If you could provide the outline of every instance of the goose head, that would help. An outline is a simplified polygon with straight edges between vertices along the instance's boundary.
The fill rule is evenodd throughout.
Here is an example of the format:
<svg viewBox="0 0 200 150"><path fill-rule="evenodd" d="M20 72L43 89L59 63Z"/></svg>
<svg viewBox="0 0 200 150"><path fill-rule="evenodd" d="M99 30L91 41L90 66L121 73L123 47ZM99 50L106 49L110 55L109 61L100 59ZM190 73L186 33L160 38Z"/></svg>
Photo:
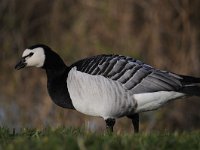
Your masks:
<svg viewBox="0 0 200 150"><path fill-rule="evenodd" d="M15 65L15 69L19 70L26 67L36 67L46 69L50 69L48 68L54 69L59 68L61 65L63 68L64 64L64 63L58 54L51 50L52 49L47 46L42 44L36 44L38 45L34 45L24 50L24 53L23 51L22 56L18 63Z"/></svg>

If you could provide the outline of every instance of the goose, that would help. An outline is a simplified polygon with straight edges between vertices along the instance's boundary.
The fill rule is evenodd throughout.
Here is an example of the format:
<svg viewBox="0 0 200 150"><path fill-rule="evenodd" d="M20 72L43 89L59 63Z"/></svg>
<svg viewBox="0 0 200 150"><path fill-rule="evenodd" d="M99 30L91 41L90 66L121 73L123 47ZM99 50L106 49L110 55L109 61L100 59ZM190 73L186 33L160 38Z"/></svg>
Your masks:
<svg viewBox="0 0 200 150"><path fill-rule="evenodd" d="M113 128L115 124L116 119L122 117L127 117L132 120L134 132L139 132L139 113L155 110L169 102L176 99L182 98L186 96L200 96L200 78L190 76L180 75L175 73L157 69L140 61L130 57L126 56L110 54L104 54L90 57L79 60L68 66L64 62L58 54L45 44L37 44L25 49L20 60L14 68L18 70L27 67L36 67L44 69L46 71L47 79L47 87L49 95L54 103L61 107L69 109L74 109L86 115L102 117L105 120L106 128L109 132L113 132Z"/></svg>

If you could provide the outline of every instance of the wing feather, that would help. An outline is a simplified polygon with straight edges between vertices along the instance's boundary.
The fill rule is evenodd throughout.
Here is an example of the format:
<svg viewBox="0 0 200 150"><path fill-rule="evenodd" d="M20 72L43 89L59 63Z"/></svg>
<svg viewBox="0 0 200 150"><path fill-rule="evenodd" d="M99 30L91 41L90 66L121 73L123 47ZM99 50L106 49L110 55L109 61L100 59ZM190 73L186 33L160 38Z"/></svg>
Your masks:
<svg viewBox="0 0 200 150"><path fill-rule="evenodd" d="M77 70L92 75L100 75L118 82L123 85L124 88L134 94L150 92L165 91L179 91L182 86L181 81L182 77L173 73L160 70L154 68L138 60L128 57L117 55L97 55L99 56L94 56L89 58L83 59L71 65L71 68L75 66L77 67Z"/></svg>

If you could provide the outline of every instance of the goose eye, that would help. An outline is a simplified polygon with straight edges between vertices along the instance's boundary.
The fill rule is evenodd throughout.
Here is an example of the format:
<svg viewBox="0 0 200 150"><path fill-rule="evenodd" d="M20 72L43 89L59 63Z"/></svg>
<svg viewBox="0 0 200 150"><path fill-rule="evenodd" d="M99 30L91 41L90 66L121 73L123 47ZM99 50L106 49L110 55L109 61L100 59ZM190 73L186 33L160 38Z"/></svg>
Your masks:
<svg viewBox="0 0 200 150"><path fill-rule="evenodd" d="M34 53L32 51L29 55L30 58Z"/></svg>

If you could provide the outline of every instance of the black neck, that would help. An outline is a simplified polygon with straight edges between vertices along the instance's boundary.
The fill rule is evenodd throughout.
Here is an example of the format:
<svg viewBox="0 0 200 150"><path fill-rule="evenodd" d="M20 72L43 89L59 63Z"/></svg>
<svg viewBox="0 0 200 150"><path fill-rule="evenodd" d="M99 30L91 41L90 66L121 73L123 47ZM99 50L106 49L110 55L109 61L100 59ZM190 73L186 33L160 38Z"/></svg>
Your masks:
<svg viewBox="0 0 200 150"><path fill-rule="evenodd" d="M61 107L65 108L74 109L74 107L70 98L69 93L67 87L67 78L69 70L69 68L65 65L60 65L59 67L53 68L55 67L49 68L45 68L47 76L47 86L49 94L55 104L59 105Z"/></svg>

